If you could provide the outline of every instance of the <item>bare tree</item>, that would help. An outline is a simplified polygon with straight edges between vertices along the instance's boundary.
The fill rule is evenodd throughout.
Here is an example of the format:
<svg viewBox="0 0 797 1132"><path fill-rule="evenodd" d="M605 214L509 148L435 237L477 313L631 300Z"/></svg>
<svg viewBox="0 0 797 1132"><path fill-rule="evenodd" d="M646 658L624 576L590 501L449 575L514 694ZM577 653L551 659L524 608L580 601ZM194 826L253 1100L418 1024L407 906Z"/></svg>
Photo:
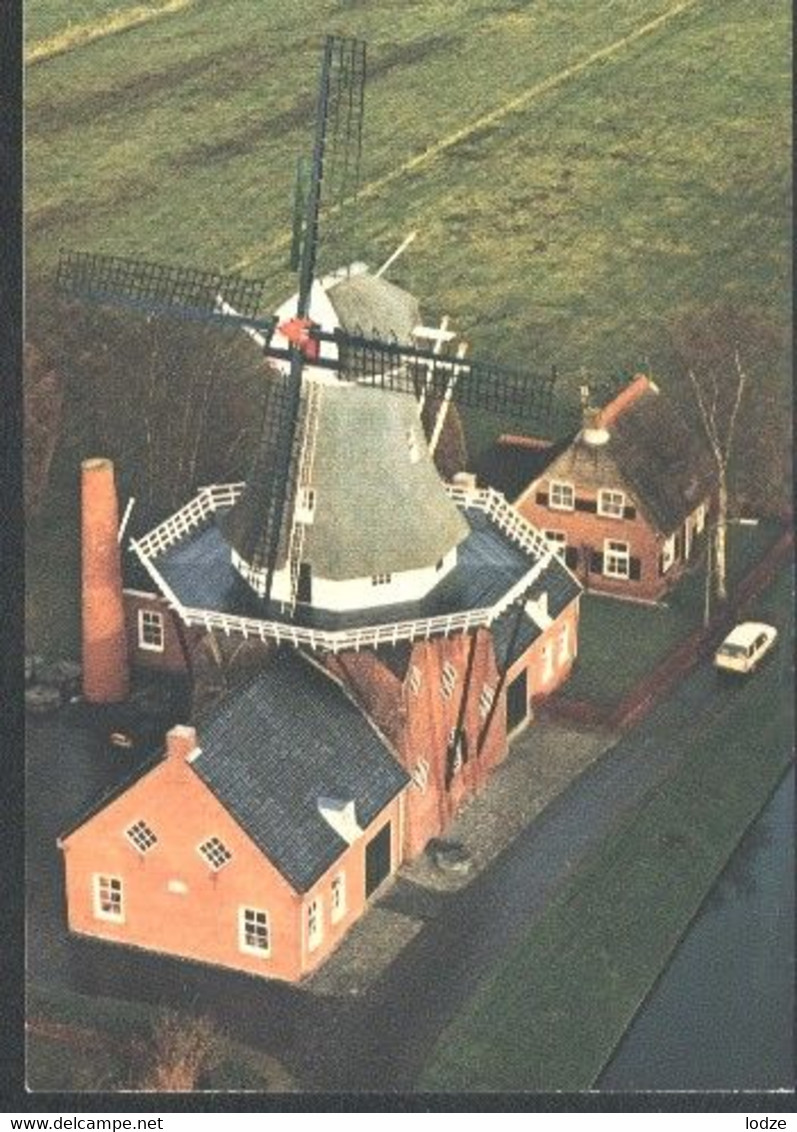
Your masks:
<svg viewBox="0 0 797 1132"><path fill-rule="evenodd" d="M37 515L42 508L50 476L51 465L61 431L63 400L63 382L54 368L47 364L39 350L32 343L26 343L24 348L23 369L24 452L24 488L25 506L31 515Z"/></svg>
<svg viewBox="0 0 797 1132"><path fill-rule="evenodd" d="M717 478L717 518L713 533L714 549L711 561L717 597L723 601L727 599L727 555L728 491L728 472L742 397L747 383L747 375L742 365L737 347L734 351L734 362L736 377L735 391L727 421L723 424L720 418L720 383L716 371L712 370L700 381L692 368L688 372L703 427L714 462Z"/></svg>
<svg viewBox="0 0 797 1132"><path fill-rule="evenodd" d="M153 1027L151 1038L147 1046L148 1067L144 1071L139 1088L144 1090L163 1092L183 1092L196 1090L201 1077L217 1065L222 1055L223 1039L209 1019L185 1016L172 1011L164 1011Z"/></svg>

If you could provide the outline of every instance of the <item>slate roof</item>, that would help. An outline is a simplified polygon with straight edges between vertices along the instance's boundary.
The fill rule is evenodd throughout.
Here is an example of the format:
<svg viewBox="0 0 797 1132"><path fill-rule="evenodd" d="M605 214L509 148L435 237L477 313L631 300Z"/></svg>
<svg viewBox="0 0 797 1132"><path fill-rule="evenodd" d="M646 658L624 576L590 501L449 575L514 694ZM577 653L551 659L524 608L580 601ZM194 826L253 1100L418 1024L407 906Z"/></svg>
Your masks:
<svg viewBox="0 0 797 1132"><path fill-rule="evenodd" d="M287 649L278 651L269 663L247 686L225 698L207 723L198 727L200 752L191 767L260 849L298 892L305 892L341 855L348 846L320 814L317 802L321 797L354 802L356 818L361 828L366 828L410 780L379 735L336 683L298 653Z"/></svg>
<svg viewBox="0 0 797 1132"><path fill-rule="evenodd" d="M480 455L475 463L474 470L480 484L490 486L501 492L508 500L514 501L527 486L541 475L545 469L574 439L572 433L546 447L515 443L507 439L499 439Z"/></svg>
<svg viewBox="0 0 797 1132"><path fill-rule="evenodd" d="M516 631L518 614L516 604L507 610L492 624L492 630L496 662L500 671L504 671L516 661L541 634L542 630L532 618L524 612ZM580 584L558 558L553 558L548 567L540 574L524 597L524 601L537 601L545 592L549 617L554 621L581 592Z"/></svg>
<svg viewBox="0 0 797 1132"><path fill-rule="evenodd" d="M506 535L477 507L458 511L467 536L459 545L456 565L422 601L339 613L331 613L298 605L292 619L294 623L332 631L359 626L416 619L491 606L532 567L533 559ZM183 606L255 618L286 620L276 602L266 603L256 597L231 564L230 549L217 525L213 523L195 530L155 559L153 564Z"/></svg>

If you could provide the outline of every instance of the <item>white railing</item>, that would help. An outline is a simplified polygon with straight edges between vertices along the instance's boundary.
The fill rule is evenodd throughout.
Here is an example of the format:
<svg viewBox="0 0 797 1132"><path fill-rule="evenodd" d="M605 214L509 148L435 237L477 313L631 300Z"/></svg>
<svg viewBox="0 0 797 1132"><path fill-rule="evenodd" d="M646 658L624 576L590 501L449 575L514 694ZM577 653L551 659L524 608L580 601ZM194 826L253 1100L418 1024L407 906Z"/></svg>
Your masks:
<svg viewBox="0 0 797 1132"><path fill-rule="evenodd" d="M306 647L319 651L336 652L372 646L460 633L491 624L526 592L554 557L552 547L543 536L493 489L473 489L446 484L447 495L459 506L477 508L485 512L507 536L536 557L530 569L491 606L454 613L339 630L325 630L283 622L263 620L183 606L151 560L200 524L218 509L232 506L242 493L244 483L204 486L188 504L139 541L132 541L131 546L160 590L185 623L231 634Z"/></svg>

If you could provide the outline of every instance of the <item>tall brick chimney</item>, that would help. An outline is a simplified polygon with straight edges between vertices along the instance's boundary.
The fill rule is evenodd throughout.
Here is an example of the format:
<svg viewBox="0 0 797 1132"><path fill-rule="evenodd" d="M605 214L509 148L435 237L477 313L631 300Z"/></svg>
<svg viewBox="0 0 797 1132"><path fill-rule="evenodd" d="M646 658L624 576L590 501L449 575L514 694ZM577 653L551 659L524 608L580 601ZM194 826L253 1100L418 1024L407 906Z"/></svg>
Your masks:
<svg viewBox="0 0 797 1132"><path fill-rule="evenodd" d="M88 702L109 703L123 701L129 693L129 673L122 593L121 561L117 535L119 522L113 463L109 459L93 458L82 462L82 607L83 693Z"/></svg>

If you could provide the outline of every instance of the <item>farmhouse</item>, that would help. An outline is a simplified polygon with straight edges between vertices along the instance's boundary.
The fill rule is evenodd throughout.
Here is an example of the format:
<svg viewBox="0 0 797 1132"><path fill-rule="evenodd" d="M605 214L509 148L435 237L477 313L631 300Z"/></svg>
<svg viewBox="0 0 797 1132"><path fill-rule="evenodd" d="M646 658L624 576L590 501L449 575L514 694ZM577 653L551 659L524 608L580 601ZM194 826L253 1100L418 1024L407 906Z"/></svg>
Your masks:
<svg viewBox="0 0 797 1132"><path fill-rule="evenodd" d="M716 478L710 457L685 420L647 376L639 375L602 409L585 408L583 426L571 439L547 449L538 443L513 440L512 469L515 507L557 547L557 552L588 589L620 597L649 601L658 600L676 584L704 541L707 519L715 500ZM527 469L525 486L518 488L518 472Z"/></svg>

